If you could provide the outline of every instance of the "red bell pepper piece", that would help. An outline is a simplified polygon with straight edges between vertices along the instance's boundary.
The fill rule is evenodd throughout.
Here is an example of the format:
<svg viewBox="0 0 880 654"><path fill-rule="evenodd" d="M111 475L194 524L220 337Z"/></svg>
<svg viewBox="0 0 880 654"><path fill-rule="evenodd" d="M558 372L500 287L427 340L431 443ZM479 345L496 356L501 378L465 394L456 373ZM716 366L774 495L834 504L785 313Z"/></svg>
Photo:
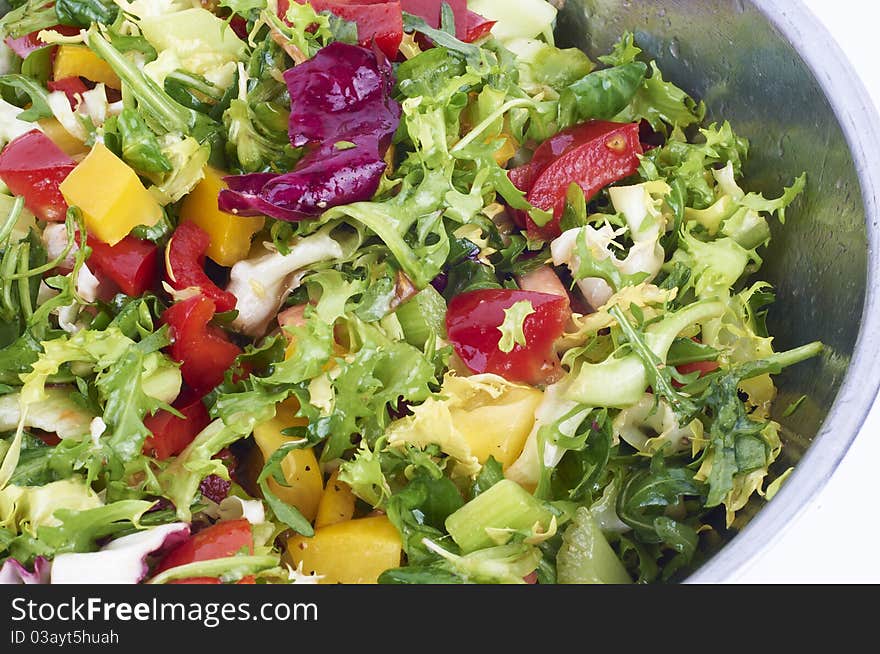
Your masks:
<svg viewBox="0 0 880 654"><path fill-rule="evenodd" d="M243 351L231 341L223 330L209 323L215 312L215 306L212 300L202 295L197 295L173 304L163 313L162 321L170 326L172 342L168 352L172 359L181 363L181 373L185 382L197 392L206 393L222 382L226 370L231 367L235 359Z"/></svg>
<svg viewBox="0 0 880 654"><path fill-rule="evenodd" d="M568 299L554 294L510 289L483 289L460 294L450 301L446 316L447 333L456 353L470 370L476 373L492 373L500 375L509 381L540 384L558 372L559 362L553 350L554 343L562 334L570 313ZM524 346L516 343L508 353L498 348L502 334L499 329L505 320L504 311L520 301L529 301L534 311L523 320Z"/></svg>
<svg viewBox="0 0 880 654"><path fill-rule="evenodd" d="M363 0L356 2L348 2L344 0L297 0L302 4L309 3L316 12L329 11L341 18L356 23L360 45L367 47L374 41L390 61L395 60L403 33L401 3L397 0L374 2ZM282 3L279 3L280 12Z"/></svg>
<svg viewBox="0 0 880 654"><path fill-rule="evenodd" d="M485 18L479 14L468 9L466 12L466 29L464 41L470 43L488 35L497 21L492 21Z"/></svg>
<svg viewBox="0 0 880 654"><path fill-rule="evenodd" d="M145 418L143 422L152 434L144 442L143 453L160 460L164 460L183 451L210 422L210 417L200 394L186 388L173 404L174 408L182 414L183 419L163 409Z"/></svg>
<svg viewBox="0 0 880 654"><path fill-rule="evenodd" d="M204 296L214 301L216 312L222 312L234 309L237 301L234 295L218 287L208 276L205 271L205 256L210 243L210 236L192 221L184 221L176 229L167 246L166 273L168 280L172 287L178 290L194 287L198 288Z"/></svg>
<svg viewBox="0 0 880 654"><path fill-rule="evenodd" d="M47 81L47 88L51 91L60 91L64 92L68 99L72 109L75 109L79 101L76 96L77 94L81 95L90 89L88 88L80 77L68 77L58 80L51 80Z"/></svg>
<svg viewBox="0 0 880 654"><path fill-rule="evenodd" d="M40 131L35 129L18 137L6 145L0 154L0 177L13 193L24 198L25 206L39 218L46 221L60 222L65 220L68 206L59 189L59 185L75 167L75 162L50 139Z"/></svg>
<svg viewBox="0 0 880 654"><path fill-rule="evenodd" d="M111 246L90 235L87 238L87 244L92 250L88 262L95 272L111 279L126 295L134 297L141 295L153 287L158 275L158 263L159 259L157 246L151 241L138 239L130 235L125 237L115 245Z"/></svg>
<svg viewBox="0 0 880 654"><path fill-rule="evenodd" d="M454 17L456 38L463 41L467 39L468 29L468 12L466 0L400 0L402 10L410 14L422 17L428 25L434 28L439 28L442 3L446 2L453 11Z"/></svg>
<svg viewBox="0 0 880 654"><path fill-rule="evenodd" d="M567 190L571 183L577 183L583 190L588 202L604 187L636 172L643 149L639 140L639 123L616 123L605 121L590 121L560 132L537 148L530 163L508 172L512 182L527 194L526 198L534 207L553 212L553 220L541 227L537 226L529 216L525 216L526 229L532 238L550 240L560 234L559 222L564 209Z"/></svg>
<svg viewBox="0 0 880 654"><path fill-rule="evenodd" d="M222 521L197 532L168 552L159 562L153 574L157 574L182 565L232 556L241 551L246 549L249 554L254 554L254 540L250 524L247 520L243 519ZM220 584L219 578L191 578L169 582L181 584ZM245 577L239 583L254 583L253 577Z"/></svg>

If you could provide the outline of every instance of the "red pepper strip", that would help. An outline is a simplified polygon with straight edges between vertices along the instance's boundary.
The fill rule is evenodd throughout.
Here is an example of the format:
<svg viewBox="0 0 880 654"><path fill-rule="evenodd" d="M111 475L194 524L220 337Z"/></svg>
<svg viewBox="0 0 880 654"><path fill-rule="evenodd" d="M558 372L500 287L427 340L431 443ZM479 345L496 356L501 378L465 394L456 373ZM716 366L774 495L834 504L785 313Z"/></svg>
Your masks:
<svg viewBox="0 0 880 654"><path fill-rule="evenodd" d="M222 521L199 531L178 545L164 556L158 564L154 572L154 575L172 568L191 563L229 557L246 548L249 554L254 554L254 541L250 523L243 519ZM179 584L217 584L221 581L216 578L188 578L169 582ZM245 577L237 583L243 584L254 583L254 577Z"/></svg>
<svg viewBox="0 0 880 654"><path fill-rule="evenodd" d="M230 341L223 330L209 323L215 312L214 302L208 298L198 295L174 304L163 313L162 321L170 326L172 341L169 351L170 356L181 364L181 373L185 382L197 392L206 393L222 382L225 371L231 367L235 359L242 351L239 347Z"/></svg>
<svg viewBox="0 0 880 654"><path fill-rule="evenodd" d="M580 185L588 202L605 186L636 173L639 163L639 156L643 151L639 139L639 123L616 123L605 121L591 121L560 132L537 148L530 163L509 172L509 176L515 185L526 193L526 198L534 207L553 212L553 219L547 224L539 228L528 215L523 218L529 236L535 239L551 240L561 233L559 222L564 209L567 190L571 182Z"/></svg>
<svg viewBox="0 0 880 654"><path fill-rule="evenodd" d="M559 362L553 350L554 343L562 334L570 313L568 299L552 294L510 289L486 289L462 293L450 301L446 316L447 333L456 353L470 370L476 373L492 373L500 375L509 381L529 383L533 385L543 383L558 372ZM504 311L520 301L530 301L534 312L526 316L522 324L525 346L515 343L509 352L502 351L498 346L502 335L500 330L505 318Z"/></svg>
<svg viewBox="0 0 880 654"><path fill-rule="evenodd" d="M480 39L489 34L497 21L492 21L485 18L479 14L468 9L466 12L466 32L464 41L470 43Z"/></svg>
<svg viewBox="0 0 880 654"><path fill-rule="evenodd" d="M397 0L376 3L365 0L361 2L346 2L342 0L296 0L304 4L308 2L317 11L330 11L341 18L356 23L358 33L359 45L367 47L374 41L388 59L393 61L396 57L403 33L401 3Z"/></svg>
<svg viewBox="0 0 880 654"><path fill-rule="evenodd" d="M89 90L86 85L80 77L68 77L58 80L51 80L47 81L47 88L51 91L63 91L67 97L72 109L76 109L79 101L76 97L78 93L81 99L82 94Z"/></svg>
<svg viewBox="0 0 880 654"><path fill-rule="evenodd" d="M207 250L210 244L210 236L193 222L184 220L176 229L167 245L166 274L169 283L174 289L179 290L195 287L206 297L213 301L217 312L229 311L235 308L237 300L234 295L221 289L209 278L204 269Z"/></svg>
<svg viewBox="0 0 880 654"><path fill-rule="evenodd" d="M210 423L210 417L200 394L186 388L172 405L185 417L179 417L163 409L143 420L145 425L152 433L144 442L143 453L161 461L177 455L195 439L196 435Z"/></svg>
<svg viewBox="0 0 880 654"><path fill-rule="evenodd" d="M127 296L138 297L153 287L158 277L158 248L154 242L138 239L130 235L125 237L115 245L111 246L89 234L87 244L92 250L88 262L93 271L111 279Z"/></svg>
<svg viewBox="0 0 880 654"><path fill-rule="evenodd" d="M33 130L18 137L6 145L0 154L0 177L13 193L24 198L25 206L37 217L45 221L61 222L65 220L68 206L59 189L59 185L75 167L75 162L50 139L39 130Z"/></svg>

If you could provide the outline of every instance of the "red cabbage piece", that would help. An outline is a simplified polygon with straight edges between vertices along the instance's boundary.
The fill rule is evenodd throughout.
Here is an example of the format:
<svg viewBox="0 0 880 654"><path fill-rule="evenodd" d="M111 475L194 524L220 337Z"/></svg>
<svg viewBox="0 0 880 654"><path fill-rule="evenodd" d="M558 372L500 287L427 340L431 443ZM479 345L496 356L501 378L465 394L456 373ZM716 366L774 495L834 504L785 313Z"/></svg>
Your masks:
<svg viewBox="0 0 880 654"><path fill-rule="evenodd" d="M0 568L0 585L41 584L49 584L51 562L39 555L34 561L34 568L33 572L29 571L15 559L11 558L7 559Z"/></svg>
<svg viewBox="0 0 880 654"><path fill-rule="evenodd" d="M380 51L334 41L320 50L312 59L286 71L284 75L291 99L289 137L292 145L304 148L306 152L293 171L284 174L260 173L225 177L228 188L219 192L218 205L221 210L242 215L266 215L286 221L296 221L314 217L331 207L370 199L375 192L386 166L383 156L400 121L400 107L390 96L394 83L392 66Z"/></svg>

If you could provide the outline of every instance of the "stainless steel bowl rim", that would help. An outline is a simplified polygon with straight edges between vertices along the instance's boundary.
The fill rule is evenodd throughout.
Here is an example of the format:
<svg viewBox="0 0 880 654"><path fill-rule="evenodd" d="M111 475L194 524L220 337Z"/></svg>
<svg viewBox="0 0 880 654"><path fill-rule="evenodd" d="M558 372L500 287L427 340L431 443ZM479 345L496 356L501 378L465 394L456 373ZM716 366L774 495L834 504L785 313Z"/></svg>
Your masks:
<svg viewBox="0 0 880 654"><path fill-rule="evenodd" d="M866 291L859 333L848 369L836 398L812 444L774 498L758 512L745 528L706 563L687 578L684 583L720 583L733 582L768 549L806 508L827 483L858 436L871 410L880 385L880 307L877 302L880 285L880 151L880 116L866 89L846 57L829 32L800 0L753 0L753 4L792 46L810 69L824 92L846 138L861 187L868 241Z"/></svg>

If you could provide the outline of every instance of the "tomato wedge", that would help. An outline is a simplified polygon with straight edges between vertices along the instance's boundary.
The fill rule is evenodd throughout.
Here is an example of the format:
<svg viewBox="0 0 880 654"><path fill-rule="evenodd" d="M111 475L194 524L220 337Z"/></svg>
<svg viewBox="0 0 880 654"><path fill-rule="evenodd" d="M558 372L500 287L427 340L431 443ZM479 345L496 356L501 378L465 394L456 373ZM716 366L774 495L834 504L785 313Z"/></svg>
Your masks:
<svg viewBox="0 0 880 654"><path fill-rule="evenodd" d="M389 60L395 60L403 34L401 3L397 0L374 2L363 0L359 2L348 2L344 0L295 0L302 4L309 3L316 12L329 11L341 18L353 22L357 25L359 44L369 48L373 40ZM278 3L279 15L284 16L288 5L285 0Z"/></svg>
<svg viewBox="0 0 880 654"><path fill-rule="evenodd" d="M577 183L583 190L588 202L604 187L635 173L639 165L639 155L643 153L639 137L639 124L602 121L590 121L562 131L539 146L529 163L509 171L508 176L519 189L525 192L528 202L538 208L553 212L553 219L544 226L537 226L529 216L524 216L524 223L530 236L536 239L551 240L561 233L559 223L564 209L567 190L571 183Z"/></svg>
<svg viewBox="0 0 880 654"><path fill-rule="evenodd" d="M112 246L90 235L87 238L87 244L92 250L88 263L98 273L112 280L126 295L134 297L141 295L154 286L158 275L158 248L154 242L138 239L130 235L125 237L116 244Z"/></svg>
<svg viewBox="0 0 880 654"><path fill-rule="evenodd" d="M163 409L144 419L144 423L151 433L145 441L143 449L144 453L159 460L164 460L179 453L194 440L197 434L209 424L210 417L201 395L187 388L172 405L185 417L179 417Z"/></svg>
<svg viewBox="0 0 880 654"><path fill-rule="evenodd" d="M217 312L229 311L235 308L237 299L233 294L219 288L208 276L205 271L205 260L210 241L209 234L191 221L184 221L175 230L167 246L166 272L169 283L176 291L194 287L199 289L203 295L213 301Z"/></svg>
<svg viewBox="0 0 880 654"><path fill-rule="evenodd" d="M6 145L0 154L0 177L13 193L24 198L25 206L37 217L45 221L64 222L68 206L59 189L59 185L75 167L75 162L41 131L35 129L18 137Z"/></svg>
<svg viewBox="0 0 880 654"><path fill-rule="evenodd" d="M492 28L497 22L489 20L477 13L468 9L466 12L466 32L464 42L473 42L489 34Z"/></svg>
<svg viewBox="0 0 880 654"><path fill-rule="evenodd" d="M222 329L209 324L215 313L215 305L211 299L198 295L175 303L163 313L162 320L170 326L172 341L169 351L170 356L181 364L181 373L185 382L197 392L206 393L222 382L225 372L233 363L242 350L230 340Z"/></svg>
<svg viewBox="0 0 880 654"><path fill-rule="evenodd" d="M400 0L402 10L416 16L422 17L428 25L434 28L440 28L441 7L444 2L448 4L454 16L456 38L463 41L468 37L468 12L466 0Z"/></svg>
<svg viewBox="0 0 880 654"><path fill-rule="evenodd" d="M554 294L511 289L483 289L460 294L450 301L446 316L447 333L456 353L472 372L497 374L512 382L522 382L534 385L544 383L558 372L559 362L553 350L554 343L562 334L570 313L568 299ZM530 302L534 312L526 316L522 323L525 346L515 343L508 353L498 347L502 334L500 329L505 319L505 311L521 300Z"/></svg>
<svg viewBox="0 0 880 654"><path fill-rule="evenodd" d="M162 558L153 573L157 574L172 568L187 564L232 556L244 549L253 555L254 541L250 523L244 518L235 520L221 521L196 533L175 547ZM220 580L216 578L191 578L169 582L179 584L220 584ZM239 583L254 583L253 577L245 577Z"/></svg>

